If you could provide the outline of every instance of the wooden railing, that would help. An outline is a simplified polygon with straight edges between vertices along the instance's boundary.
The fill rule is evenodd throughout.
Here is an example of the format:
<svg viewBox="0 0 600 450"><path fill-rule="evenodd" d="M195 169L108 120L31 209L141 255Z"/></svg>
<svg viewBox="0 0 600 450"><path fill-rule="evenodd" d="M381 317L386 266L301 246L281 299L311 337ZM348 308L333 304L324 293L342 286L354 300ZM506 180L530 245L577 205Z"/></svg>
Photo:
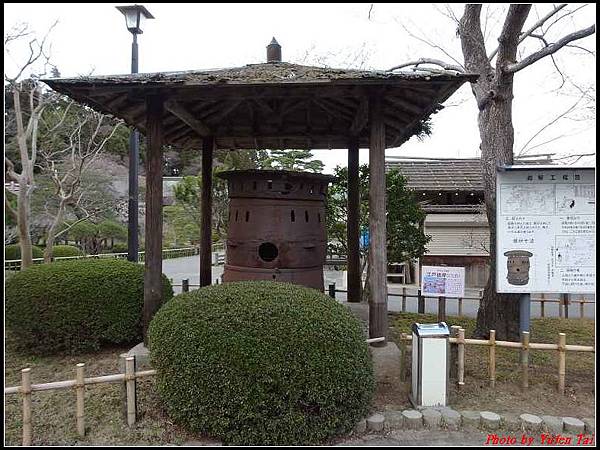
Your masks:
<svg viewBox="0 0 600 450"><path fill-rule="evenodd" d="M388 297L394 297L401 298L401 312L407 312L406 306L408 298L416 298L418 303L418 313L425 314L425 299L433 299L437 300L438 306L438 321L445 321L446 315L446 300L457 301L458 316L463 316L463 304L464 300L481 302L483 294L483 290L478 290L478 297L438 297L422 295L419 288L416 294L408 292L406 287L402 287L402 293L388 293ZM574 303L579 305L579 317L584 319L585 315L584 304L595 304L595 301L584 298L578 299L570 299L567 294L560 294L560 299L554 299L546 298L547 294L541 293L539 297L531 297L531 303L540 303L540 315L542 318L546 317L545 305L548 303L558 303L559 307L559 317L569 318L569 306ZM335 293L347 293L347 290L337 289L335 283L329 284L329 295L335 298Z"/></svg>
<svg viewBox="0 0 600 450"><path fill-rule="evenodd" d="M558 361L558 392L563 396L565 389L566 363L566 352L570 351L577 352L595 352L595 346L571 345L566 345L566 333L558 333L557 344L543 343L529 343L529 332L521 332L521 342L505 341L496 341L495 336L495 330L490 330L490 338L486 340L464 338L465 330L458 326L452 326L449 340L451 347L450 368L451 378L456 378L459 390L465 386L465 346L470 345L489 346L488 362L490 387L494 387L496 380L496 348L500 347L517 349L521 349L521 387L525 390L529 385L529 350L552 350L557 351ZM402 379L405 379L406 373L404 368L413 366L407 365L406 356L412 340L412 334L400 333L400 340Z"/></svg>
<svg viewBox="0 0 600 450"><path fill-rule="evenodd" d="M32 392L67 389L74 389L76 396L76 428L79 436L85 436L85 407L84 402L85 386L90 385L113 383L124 383L126 390L127 423L131 426L136 422L136 405L135 396L137 379L157 374L155 370L135 371L135 356L127 356L125 360L125 372L123 373L88 378L84 377L85 363L78 363L75 368L75 379L41 384L31 384L31 368L21 369L21 386L8 387L4 389L4 395L21 393L22 401L22 446L32 445Z"/></svg>

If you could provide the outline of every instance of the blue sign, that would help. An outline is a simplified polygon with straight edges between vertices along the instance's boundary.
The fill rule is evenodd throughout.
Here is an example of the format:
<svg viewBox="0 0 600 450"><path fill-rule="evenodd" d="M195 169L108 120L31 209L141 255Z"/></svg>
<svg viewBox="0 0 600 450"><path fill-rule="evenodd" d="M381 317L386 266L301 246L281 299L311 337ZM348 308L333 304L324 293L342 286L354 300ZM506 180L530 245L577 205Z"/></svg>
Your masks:
<svg viewBox="0 0 600 450"><path fill-rule="evenodd" d="M360 246L361 248L365 248L369 246L370 239L369 230L367 229L363 229L360 236Z"/></svg>

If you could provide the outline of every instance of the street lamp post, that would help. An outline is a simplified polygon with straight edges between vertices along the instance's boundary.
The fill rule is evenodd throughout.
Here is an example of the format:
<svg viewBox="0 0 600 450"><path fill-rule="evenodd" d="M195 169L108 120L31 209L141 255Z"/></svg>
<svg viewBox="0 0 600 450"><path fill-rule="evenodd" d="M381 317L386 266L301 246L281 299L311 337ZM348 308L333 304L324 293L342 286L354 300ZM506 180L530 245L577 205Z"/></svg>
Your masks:
<svg viewBox="0 0 600 450"><path fill-rule="evenodd" d="M128 260L134 262L138 262L138 252L139 248L138 235L138 197L139 193L138 178L139 152L139 132L135 129L130 132L129 147L129 189L128 212ZM116 7L125 17L127 29L133 34L131 65L131 73L138 73L138 52L137 35L143 33L142 29L142 25L145 19L155 19L144 6L138 5L131 6L118 6Z"/></svg>

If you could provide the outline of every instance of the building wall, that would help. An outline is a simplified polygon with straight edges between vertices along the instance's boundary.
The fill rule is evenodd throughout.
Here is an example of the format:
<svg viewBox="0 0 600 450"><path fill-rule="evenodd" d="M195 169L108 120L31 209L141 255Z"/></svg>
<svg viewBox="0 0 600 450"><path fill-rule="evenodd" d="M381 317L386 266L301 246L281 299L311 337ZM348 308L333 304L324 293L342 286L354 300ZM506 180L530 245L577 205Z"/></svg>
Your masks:
<svg viewBox="0 0 600 450"><path fill-rule="evenodd" d="M465 267L465 286L470 287L485 287L489 273L489 229L484 215L478 214L469 214L454 213L450 214L427 214L424 227L425 233L431 236L431 240L427 246L428 251L421 260L421 265L443 265L461 267Z"/></svg>

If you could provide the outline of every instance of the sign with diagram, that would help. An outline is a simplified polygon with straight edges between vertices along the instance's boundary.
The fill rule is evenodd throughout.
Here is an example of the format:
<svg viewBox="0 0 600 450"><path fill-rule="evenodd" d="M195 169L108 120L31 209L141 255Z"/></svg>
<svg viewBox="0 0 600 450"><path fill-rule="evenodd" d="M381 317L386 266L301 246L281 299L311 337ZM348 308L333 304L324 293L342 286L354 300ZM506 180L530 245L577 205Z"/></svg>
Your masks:
<svg viewBox="0 0 600 450"><path fill-rule="evenodd" d="M596 226L595 221L595 168L573 168L566 166L533 166L515 165L499 169L497 173L497 265L497 291L505 293L593 293L595 289Z"/></svg>
<svg viewBox="0 0 600 450"><path fill-rule="evenodd" d="M421 291L423 296L432 296L460 298L464 297L465 275L465 267L431 266L422 266L421 271Z"/></svg>

